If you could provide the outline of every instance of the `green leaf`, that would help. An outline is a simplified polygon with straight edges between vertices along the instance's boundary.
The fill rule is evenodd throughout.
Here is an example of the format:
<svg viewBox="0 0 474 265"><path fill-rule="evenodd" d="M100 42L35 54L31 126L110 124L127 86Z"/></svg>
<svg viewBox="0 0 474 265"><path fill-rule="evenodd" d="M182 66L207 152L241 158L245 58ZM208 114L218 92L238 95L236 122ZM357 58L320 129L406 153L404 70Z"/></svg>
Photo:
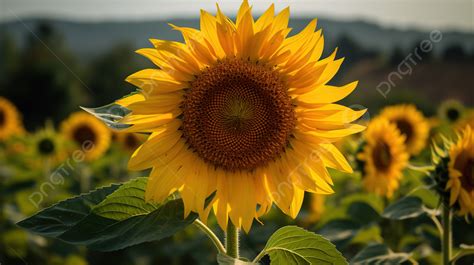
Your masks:
<svg viewBox="0 0 474 265"><path fill-rule="evenodd" d="M276 231L269 239L262 253L270 255L271 265L282 265L321 264L347 264L347 261L331 242L321 236L298 227L294 226L286 226Z"/></svg>
<svg viewBox="0 0 474 265"><path fill-rule="evenodd" d="M351 244L355 244L362 243L365 245L370 242L383 242L382 234L380 226L376 225L361 229L357 234L351 241Z"/></svg>
<svg viewBox="0 0 474 265"><path fill-rule="evenodd" d="M120 185L111 185L111 186L98 189L86 194L63 201L43 210L31 217L19 222L19 226L39 235L47 237L57 237L74 227L76 225L90 213L91 207L99 203L106 198L106 196L114 192Z"/></svg>
<svg viewBox="0 0 474 265"><path fill-rule="evenodd" d="M381 197L376 195L372 193L356 193L343 197L345 198L341 201L343 205L349 206L355 202L363 202L369 205L378 213L382 213L384 207L384 203Z"/></svg>
<svg viewBox="0 0 474 265"><path fill-rule="evenodd" d="M125 129L131 126L127 124L123 124L119 122L124 117L132 111L122 106L115 103L112 103L101 107L94 108L90 108L80 107L85 111L93 115L102 121L109 127L113 129L118 130Z"/></svg>
<svg viewBox="0 0 474 265"><path fill-rule="evenodd" d="M128 182L119 187L115 192L111 194L104 200L92 209L93 213L114 220L124 220L136 216L149 214L158 209L160 205L148 203L144 201L147 178L138 178Z"/></svg>
<svg viewBox="0 0 474 265"><path fill-rule="evenodd" d="M406 261L410 258L410 254L404 253L395 253L391 250L384 244L375 244L369 246L365 248L354 257L350 264L353 265L366 265L377 264L392 265L390 264L396 265L400 264Z"/></svg>
<svg viewBox="0 0 474 265"><path fill-rule="evenodd" d="M423 206L423 201L419 197L409 196L404 198L388 206L385 210L382 215L385 218L395 220L402 220L417 217L428 212L430 210Z"/></svg>
<svg viewBox="0 0 474 265"><path fill-rule="evenodd" d="M357 235L359 231L362 227L361 225L353 221L345 219L337 219L339 220L334 220L326 224L319 232L323 236L335 244L336 246L341 247L345 246L351 242L353 238Z"/></svg>
<svg viewBox="0 0 474 265"><path fill-rule="evenodd" d="M182 200L175 197L171 197L161 204L148 205L144 200L144 187L147 178L139 178L121 185L115 185L97 190L56 204L17 224L32 232L45 236L56 238L75 245L84 245L95 250L104 251L113 251L146 242L158 240L170 236L183 229L190 224L198 217L193 212L184 220L184 206Z"/></svg>
<svg viewBox="0 0 474 265"><path fill-rule="evenodd" d="M418 197L423 201L423 205L430 208L437 208L439 204L439 196L434 190L434 189L428 187L424 187L415 190L410 194L413 196Z"/></svg>
<svg viewBox="0 0 474 265"><path fill-rule="evenodd" d="M372 223L377 221L380 217L376 210L367 203L366 202L356 201L350 205L347 211L348 215L350 216L352 220L356 221L359 224L363 226L368 225Z"/></svg>
<svg viewBox="0 0 474 265"><path fill-rule="evenodd" d="M219 265L256 265L256 263L248 262L233 258L227 255L220 253L217 256L217 261Z"/></svg>

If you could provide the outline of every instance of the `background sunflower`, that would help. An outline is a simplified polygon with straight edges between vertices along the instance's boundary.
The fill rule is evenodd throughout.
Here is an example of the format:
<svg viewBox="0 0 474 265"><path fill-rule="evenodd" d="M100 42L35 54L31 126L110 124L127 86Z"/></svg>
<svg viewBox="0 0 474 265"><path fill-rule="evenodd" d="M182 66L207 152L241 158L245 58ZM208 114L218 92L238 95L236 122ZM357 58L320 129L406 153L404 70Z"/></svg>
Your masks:
<svg viewBox="0 0 474 265"><path fill-rule="evenodd" d="M122 149L128 152L133 152L147 139L146 135L134 133L119 132L113 131L112 134L112 140L118 143Z"/></svg>
<svg viewBox="0 0 474 265"><path fill-rule="evenodd" d="M470 126L467 126L463 131L456 143L449 149L449 162L448 166L449 174L449 179L446 184L446 189L450 192L449 205L459 204L459 208L458 215L470 215L474 218L474 135Z"/></svg>
<svg viewBox="0 0 474 265"><path fill-rule="evenodd" d="M363 185L369 191L389 198L393 196L394 191L398 189L400 180L402 177L402 171L407 165L409 157L404 145L405 137L401 135L396 126L384 118L377 118L371 121L365 133L365 141L363 151L358 155L358 159L362 161L364 166Z"/></svg>
<svg viewBox="0 0 474 265"><path fill-rule="evenodd" d="M10 101L3 97L0 97L0 140L4 140L10 136L16 134L21 133L24 131L21 120L21 115L16 108Z"/></svg>
<svg viewBox="0 0 474 265"><path fill-rule="evenodd" d="M96 159L106 152L110 144L111 138L111 130L91 115L83 112L77 112L72 114L65 120L61 123L61 134L67 139L74 142L77 148L81 148L84 152L87 161Z"/></svg>
<svg viewBox="0 0 474 265"><path fill-rule="evenodd" d="M29 141L28 146L31 150L29 155L30 155L38 162L42 165L46 161L51 166L55 166L66 159L68 155L67 150L71 148L71 143L66 141L63 136L56 131L52 123L53 122L48 121L44 127L28 137ZM41 158L39 160L36 158Z"/></svg>
<svg viewBox="0 0 474 265"><path fill-rule="evenodd" d="M403 104L399 105L391 106L387 107L382 110L380 116L386 119L390 122L396 125L401 134L405 136L405 142L406 148L409 153L413 155L417 155L426 145L429 134L430 128L428 122L424 116L414 105Z"/></svg>
<svg viewBox="0 0 474 265"><path fill-rule="evenodd" d="M455 123L462 119L464 116L466 111L464 105L460 102L456 100L447 100L440 105L438 109L438 115L441 120L448 123Z"/></svg>

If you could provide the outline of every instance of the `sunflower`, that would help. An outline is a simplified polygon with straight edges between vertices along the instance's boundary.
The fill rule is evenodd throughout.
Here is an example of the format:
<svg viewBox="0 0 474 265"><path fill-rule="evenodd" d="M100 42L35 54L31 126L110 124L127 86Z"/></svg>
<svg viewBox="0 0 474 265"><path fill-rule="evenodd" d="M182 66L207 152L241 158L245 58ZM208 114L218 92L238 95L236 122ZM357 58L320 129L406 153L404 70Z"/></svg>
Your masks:
<svg viewBox="0 0 474 265"><path fill-rule="evenodd" d="M456 100L448 100L444 102L443 102L438 109L438 115L442 120L447 122L451 124L456 122L462 119L465 111L465 108L463 104Z"/></svg>
<svg viewBox="0 0 474 265"><path fill-rule="evenodd" d="M64 160L67 156L67 148L64 148L68 145L62 135L58 134L55 130L51 122L47 122L45 127L37 132L30 138L32 142L28 145L33 149L32 153L34 157L38 157L49 160L54 165ZM41 161L38 162L42 163Z"/></svg>
<svg viewBox="0 0 474 265"><path fill-rule="evenodd" d="M446 190L450 192L449 203L452 207L456 203L459 207L458 215L466 215L470 214L474 218L474 135L470 126L468 125L463 131L462 135L456 143L452 145L449 151L449 161L448 166L449 178L446 184Z"/></svg>
<svg viewBox="0 0 474 265"><path fill-rule="evenodd" d="M117 132L113 132L112 138L118 143L119 143L122 149L126 151L132 152L134 151L144 142L145 138L143 135L135 133Z"/></svg>
<svg viewBox="0 0 474 265"><path fill-rule="evenodd" d="M397 105L395 106L391 106L383 109L380 116L386 119L395 124L398 129L405 137L405 142L407 151L411 154L414 155L418 154L426 145L427 140L429 136L430 127L428 122L420 111L418 111L414 105Z"/></svg>
<svg viewBox="0 0 474 265"><path fill-rule="evenodd" d="M0 97L0 140L4 140L10 136L15 134L24 132L23 126L21 121L21 117L18 111L14 105L9 101L6 98Z"/></svg>
<svg viewBox="0 0 474 265"><path fill-rule="evenodd" d="M131 111L120 122L131 126L124 131L151 133L146 142L133 153L128 166L133 170L152 168L146 190L146 200L160 202L176 191L180 193L184 203L186 217L191 211L198 213L205 223L212 208L221 227L225 229L230 219L233 225L248 231L254 219L269 211L274 202L284 213L295 218L301 207L305 191L324 194L333 193L332 182L326 166L352 173L350 165L333 144L344 137L365 130L364 126L350 123L363 115L365 110L358 111L333 103L346 97L355 89L357 81L338 88L328 84L342 63L334 51L328 58L321 59L324 41L320 30L316 31L316 20L311 21L301 32L289 37L289 11L288 7L275 16L273 5L255 21L248 2L244 1L240 8L235 22L224 15L218 7L216 16L201 10L200 30L172 25L174 29L182 33L185 43L151 39L154 48L140 49L138 53L150 59L159 68L142 70L128 77L127 81L140 88L139 92L116 102ZM213 194L212 201L206 205L205 200Z"/></svg>
<svg viewBox="0 0 474 265"><path fill-rule="evenodd" d="M87 161L93 160L101 156L109 148L111 137L111 132L103 123L96 119L91 115L81 112L77 112L70 115L70 117L61 123L61 132L64 137L73 142L84 151L85 157Z"/></svg>
<svg viewBox="0 0 474 265"><path fill-rule="evenodd" d="M398 187L402 174L402 170L406 167L409 157L404 144L405 138L397 129L394 124L389 123L385 118L377 118L370 122L365 135L366 142L362 152L358 154L358 158L363 164L363 172L364 170L363 184L368 191L390 198Z"/></svg>

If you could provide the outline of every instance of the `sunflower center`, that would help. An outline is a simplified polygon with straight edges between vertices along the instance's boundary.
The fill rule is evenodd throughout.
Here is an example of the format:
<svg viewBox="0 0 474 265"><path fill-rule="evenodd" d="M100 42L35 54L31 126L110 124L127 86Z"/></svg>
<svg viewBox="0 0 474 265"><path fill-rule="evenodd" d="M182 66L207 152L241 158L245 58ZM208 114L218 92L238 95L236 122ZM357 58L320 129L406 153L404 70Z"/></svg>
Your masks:
<svg viewBox="0 0 474 265"><path fill-rule="evenodd" d="M51 139L46 138L42 139L41 139L38 144L38 152L44 155L49 155L53 153L55 149L55 147L54 143Z"/></svg>
<svg viewBox="0 0 474 265"><path fill-rule="evenodd" d="M286 91L286 87L276 71L266 66L237 59L226 59L202 72L191 84L191 88L187 93L182 105L183 111L183 136L189 145L203 160L216 166L230 171L241 170L249 171L264 165L278 157L285 149L295 124L294 108Z"/></svg>
<svg viewBox="0 0 474 265"><path fill-rule="evenodd" d="M6 118L6 116L3 110L1 108L0 110L0 127L1 127L5 124Z"/></svg>
<svg viewBox="0 0 474 265"><path fill-rule="evenodd" d="M135 135L131 134L127 134L124 142L127 149L134 150L140 145L140 143L136 137Z"/></svg>
<svg viewBox="0 0 474 265"><path fill-rule="evenodd" d="M396 120L395 123L399 131L406 137L405 142L406 143L412 142L411 141L414 133L414 129L411 123L405 120Z"/></svg>
<svg viewBox="0 0 474 265"><path fill-rule="evenodd" d="M385 142L378 142L375 147L372 155L373 157L374 164L377 169L381 171L387 171L389 168L391 164L392 160L392 158L389 145Z"/></svg>
<svg viewBox="0 0 474 265"><path fill-rule="evenodd" d="M449 120L449 121L453 122L458 120L460 116L460 114L459 110L454 108L451 108L447 110L447 114L446 114Z"/></svg>
<svg viewBox="0 0 474 265"><path fill-rule="evenodd" d="M460 154L460 155L455 164L455 168L459 170L462 174L461 178L461 182L463 187L470 192L470 191L474 190L474 158L468 156L470 155L465 153L464 154Z"/></svg>
<svg viewBox="0 0 474 265"><path fill-rule="evenodd" d="M73 138L75 142L81 145L87 141L92 141L90 142L95 143L96 139L96 135L95 133L89 126L85 125L80 125L82 126L77 127L74 132L73 134Z"/></svg>

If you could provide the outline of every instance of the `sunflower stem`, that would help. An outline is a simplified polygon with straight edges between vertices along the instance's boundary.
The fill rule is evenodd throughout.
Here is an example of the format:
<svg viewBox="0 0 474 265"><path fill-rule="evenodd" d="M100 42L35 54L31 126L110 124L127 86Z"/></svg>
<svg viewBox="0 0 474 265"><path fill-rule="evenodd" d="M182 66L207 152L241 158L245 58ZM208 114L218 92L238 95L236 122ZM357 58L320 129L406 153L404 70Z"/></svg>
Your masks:
<svg viewBox="0 0 474 265"><path fill-rule="evenodd" d="M231 257L237 259L239 259L239 231L237 227L229 220L229 221L226 232L226 250L227 250L226 254Z"/></svg>
<svg viewBox="0 0 474 265"><path fill-rule="evenodd" d="M226 251L223 245L219 239L212 230L201 221L198 219L197 218L194 222L194 226L195 225L203 232L208 236L220 254L221 253L226 253Z"/></svg>
<svg viewBox="0 0 474 265"><path fill-rule="evenodd" d="M449 206L450 205L443 204L442 215L443 234L442 235L442 249L443 265L450 265L451 263L452 249L452 231L451 227L452 221L452 212Z"/></svg>

